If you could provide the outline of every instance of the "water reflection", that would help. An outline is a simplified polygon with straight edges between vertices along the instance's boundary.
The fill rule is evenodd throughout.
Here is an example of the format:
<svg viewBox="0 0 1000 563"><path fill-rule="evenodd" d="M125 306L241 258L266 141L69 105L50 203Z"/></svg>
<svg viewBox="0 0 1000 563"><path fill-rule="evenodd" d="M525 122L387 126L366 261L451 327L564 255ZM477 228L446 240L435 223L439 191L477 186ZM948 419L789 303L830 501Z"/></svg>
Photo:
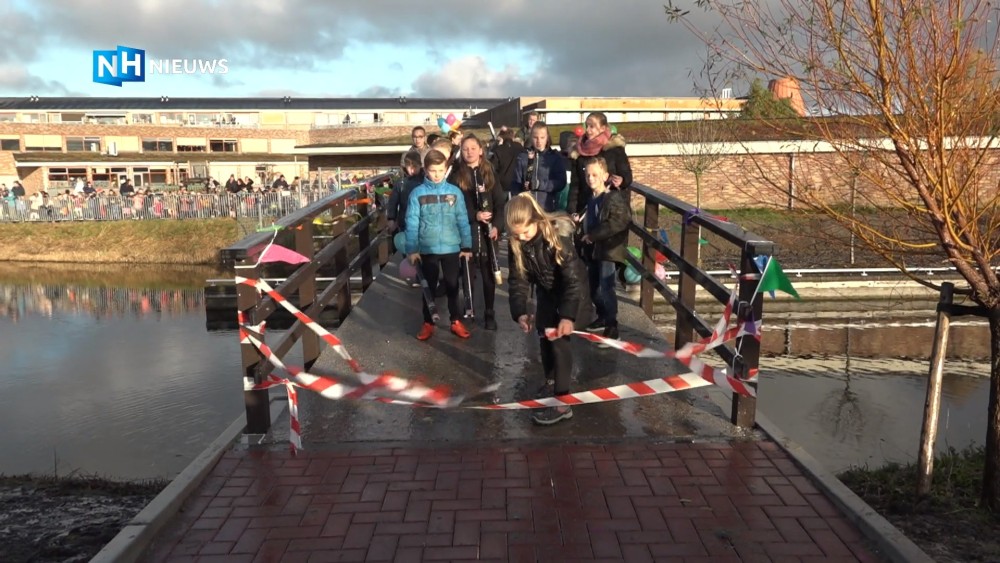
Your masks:
<svg viewBox="0 0 1000 563"><path fill-rule="evenodd" d="M89 315L96 319L131 317L135 318L150 315L181 315L203 310L204 302L203 290L194 288L180 289L162 289L123 287L98 287L74 285L33 285L0 285L0 318L6 318L15 324L27 316L38 316L50 318L57 313Z"/></svg>
<svg viewBox="0 0 1000 563"><path fill-rule="evenodd" d="M21 265L14 274L8 266L0 270L0 423L7 430L0 435L0 473L91 473L124 478L172 477L181 470L243 410L237 336L234 332L205 333L202 286L215 270L180 268L95 268Z"/></svg>

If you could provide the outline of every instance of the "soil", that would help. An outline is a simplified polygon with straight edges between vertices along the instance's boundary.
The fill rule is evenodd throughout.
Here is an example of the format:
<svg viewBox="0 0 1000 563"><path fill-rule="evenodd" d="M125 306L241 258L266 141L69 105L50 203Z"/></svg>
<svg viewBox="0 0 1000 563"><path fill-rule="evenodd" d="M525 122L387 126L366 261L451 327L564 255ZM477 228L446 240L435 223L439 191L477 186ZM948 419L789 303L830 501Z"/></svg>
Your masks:
<svg viewBox="0 0 1000 563"><path fill-rule="evenodd" d="M162 482L121 483L100 479L21 477L0 477L0 561L7 563L89 562L166 484Z"/></svg>

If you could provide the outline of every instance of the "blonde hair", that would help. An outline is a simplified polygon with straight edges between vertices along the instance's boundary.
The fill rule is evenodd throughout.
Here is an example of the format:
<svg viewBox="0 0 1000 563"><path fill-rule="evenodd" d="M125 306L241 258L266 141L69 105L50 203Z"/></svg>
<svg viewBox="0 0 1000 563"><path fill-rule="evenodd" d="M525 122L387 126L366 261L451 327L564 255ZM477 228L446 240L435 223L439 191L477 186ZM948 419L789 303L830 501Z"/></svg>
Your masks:
<svg viewBox="0 0 1000 563"><path fill-rule="evenodd" d="M562 265L562 254L563 245L555 226L554 221L566 219L557 217L544 211L531 193L526 192L520 194L509 201L505 208L506 221L509 231L516 227L522 227L533 224L537 226L542 237L555 250L555 257L557 265ZM522 276L525 272L522 242L512 235L508 240L515 268Z"/></svg>

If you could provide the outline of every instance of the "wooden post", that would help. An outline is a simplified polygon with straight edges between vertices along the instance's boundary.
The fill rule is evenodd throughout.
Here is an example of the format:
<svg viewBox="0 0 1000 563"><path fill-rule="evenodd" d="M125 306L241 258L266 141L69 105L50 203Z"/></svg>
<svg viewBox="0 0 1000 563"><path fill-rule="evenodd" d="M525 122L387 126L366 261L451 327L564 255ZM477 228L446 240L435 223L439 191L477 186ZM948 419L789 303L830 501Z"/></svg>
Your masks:
<svg viewBox="0 0 1000 563"><path fill-rule="evenodd" d="M362 294L366 291L373 281L373 255L368 253L368 257L362 261L361 266L362 288ZM368 248L371 242L371 224L358 232L358 251L363 252ZM358 212L362 218L367 217L371 206L367 203L360 203L357 207ZM368 197L374 197L373 195Z"/></svg>
<svg viewBox="0 0 1000 563"><path fill-rule="evenodd" d="M640 305L644 312L648 317L652 318L653 314L653 304L655 296L653 284L644 276L641 283L640 290ZM643 225L647 233L654 232L659 228L659 207L657 203L647 198L645 201L645 205ZM654 272L655 268L655 262L652 257L652 249L648 243L644 239L642 247L642 264L644 269L648 272Z"/></svg>
<svg viewBox="0 0 1000 563"><path fill-rule="evenodd" d="M244 390L246 421L246 434L265 434L270 426L270 412L268 390ZM243 317L247 323L252 324L257 322L254 316L255 310L261 300L257 289L243 284L236 285L237 297L236 308L243 313ZM255 346L249 343L241 343L241 359L243 375L247 383L256 384L262 381L258 368L261 360L261 356ZM249 279L259 279L262 273L260 268L253 266L255 261L252 257L237 262L236 274Z"/></svg>
<svg viewBox="0 0 1000 563"><path fill-rule="evenodd" d="M699 226L691 223L681 225L681 257L684 262L690 265L695 265L697 258L699 239ZM694 311L695 307L696 283L695 279L682 271L679 278L677 292L680 303L689 310ZM678 350L688 343L693 342L694 324L678 312L676 317L675 346Z"/></svg>
<svg viewBox="0 0 1000 563"><path fill-rule="evenodd" d="M304 221L295 228L295 238L294 243L296 252L312 260L315 252L313 235L315 230L312 221ZM305 370L309 370L314 364L320 353L320 336L306 327L300 333ZM304 280L300 286L298 292L300 310L307 310L315 300L317 293L316 275L313 275L310 279Z"/></svg>
<svg viewBox="0 0 1000 563"><path fill-rule="evenodd" d="M937 314L937 321L932 351L921 435L918 468L917 494L922 497L930 493L932 481L935 445L939 416L942 389L943 369L947 351L951 313L950 308L953 302L954 284L950 282L942 283Z"/></svg>
<svg viewBox="0 0 1000 563"><path fill-rule="evenodd" d="M749 318L759 324L762 320L763 298L758 298L756 293L760 278L760 274L756 270L753 253L745 247L742 251L740 276L738 290L738 298L741 304L752 304L749 311L739 310L741 318ZM734 377L745 379L759 368L760 342L751 336L742 336L737 339L736 346L740 353L739 360L739 365L734 366ZM733 393L731 416L731 422L739 428L751 428L755 422L756 398Z"/></svg>

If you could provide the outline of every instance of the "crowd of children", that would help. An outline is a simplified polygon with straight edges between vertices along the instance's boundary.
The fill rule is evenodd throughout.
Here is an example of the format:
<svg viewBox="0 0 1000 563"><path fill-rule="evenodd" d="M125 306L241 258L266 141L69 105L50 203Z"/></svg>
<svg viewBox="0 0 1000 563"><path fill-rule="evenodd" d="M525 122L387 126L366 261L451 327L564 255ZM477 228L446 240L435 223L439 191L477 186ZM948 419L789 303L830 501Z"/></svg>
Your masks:
<svg viewBox="0 0 1000 563"><path fill-rule="evenodd" d="M490 147L473 134L438 137L417 126L412 132L413 146L402 157L403 177L391 194L386 208L391 230L405 233L405 258L419 267L433 297L442 284L449 308L451 332L461 338L470 338L459 304L460 277L465 266L471 278L481 280L485 330L496 330L494 263L499 241L506 236L510 249L508 282L512 320L524 331L538 333L545 382L538 396L557 396L569 393L573 363L569 335L576 330L600 331L606 338L619 338L616 285L624 266L631 211L628 189L633 179L623 137L611 132L605 114L594 111L585 120L584 134L571 146L553 149L549 128L536 114L528 114L523 147L505 126ZM572 410L567 406L540 410L532 416L535 423L546 425L572 418ZM428 341L436 326L424 298L423 323L416 337ZM534 310L529 306L534 295Z"/></svg>

